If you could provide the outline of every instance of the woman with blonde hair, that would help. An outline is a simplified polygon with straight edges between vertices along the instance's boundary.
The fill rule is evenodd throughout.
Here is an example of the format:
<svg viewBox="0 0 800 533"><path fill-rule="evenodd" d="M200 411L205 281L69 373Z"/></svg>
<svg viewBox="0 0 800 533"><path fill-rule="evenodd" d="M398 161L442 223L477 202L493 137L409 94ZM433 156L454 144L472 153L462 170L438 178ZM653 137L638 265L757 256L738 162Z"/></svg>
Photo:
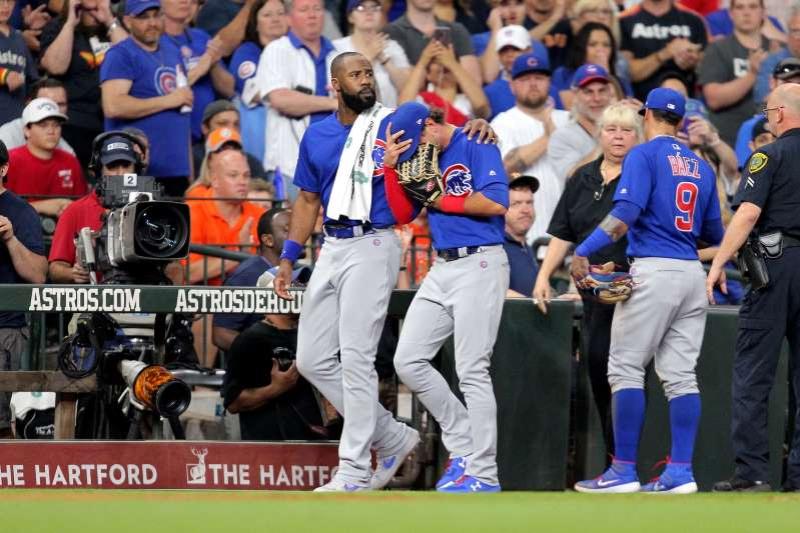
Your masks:
<svg viewBox="0 0 800 533"><path fill-rule="evenodd" d="M549 225L548 232L552 237L550 241L533 290L533 301L544 314L547 310L547 302L553 298L553 291L549 280L553 273L560 268L574 243L580 242L590 234L612 209L623 160L629 151L643 140L643 125L636 109L629 102L619 102L611 105L604 111L598 125L598 142L601 153L598 158L578 168L567 182ZM613 454L613 434L611 428L611 394L607 378L608 351L614 307L583 298L582 337L581 353L587 362L591 386L602 425L607 454ZM604 264L610 262L616 264L615 270L627 270L627 239L623 238L588 258L592 264Z"/></svg>

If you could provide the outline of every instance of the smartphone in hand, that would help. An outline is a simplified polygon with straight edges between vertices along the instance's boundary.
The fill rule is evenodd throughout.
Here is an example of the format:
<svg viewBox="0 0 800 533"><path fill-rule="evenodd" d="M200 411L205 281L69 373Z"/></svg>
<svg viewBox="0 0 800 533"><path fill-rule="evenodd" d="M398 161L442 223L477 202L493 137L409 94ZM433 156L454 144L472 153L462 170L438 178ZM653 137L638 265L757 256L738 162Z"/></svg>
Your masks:
<svg viewBox="0 0 800 533"><path fill-rule="evenodd" d="M449 47L452 43L452 35L451 28L447 26L437 26L431 38L439 42L446 47Z"/></svg>

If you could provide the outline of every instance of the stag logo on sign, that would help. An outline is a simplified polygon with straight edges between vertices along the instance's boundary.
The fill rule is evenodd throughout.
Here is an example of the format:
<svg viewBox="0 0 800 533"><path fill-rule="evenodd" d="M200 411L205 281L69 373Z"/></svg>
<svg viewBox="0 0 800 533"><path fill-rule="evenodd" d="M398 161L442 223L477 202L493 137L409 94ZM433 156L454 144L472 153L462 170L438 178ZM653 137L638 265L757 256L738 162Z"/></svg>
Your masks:
<svg viewBox="0 0 800 533"><path fill-rule="evenodd" d="M206 475L207 470L205 462L205 458L208 453L208 449L204 448L200 450L194 448L190 449L193 455L197 458L198 462L194 464L186 464L187 484L207 484Z"/></svg>

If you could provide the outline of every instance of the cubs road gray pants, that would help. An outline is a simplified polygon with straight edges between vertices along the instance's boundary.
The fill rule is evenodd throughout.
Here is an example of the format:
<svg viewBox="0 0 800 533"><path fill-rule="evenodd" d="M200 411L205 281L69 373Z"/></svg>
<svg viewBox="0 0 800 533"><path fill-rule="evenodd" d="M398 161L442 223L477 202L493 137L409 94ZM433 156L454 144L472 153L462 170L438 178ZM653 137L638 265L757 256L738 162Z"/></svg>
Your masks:
<svg viewBox="0 0 800 533"><path fill-rule="evenodd" d="M644 388L646 366L655 358L655 370L662 384L667 399L698 392L695 370L704 335L708 303L705 292L705 273L699 261L662 258L637 258L630 269L635 284L629 300L616 304L612 325L608 370L609 382L612 392L632 388Z"/></svg>
<svg viewBox="0 0 800 533"><path fill-rule="evenodd" d="M371 476L370 448L373 443L380 455L390 455L401 449L407 429L378 403L378 379L374 364L379 340L387 312L390 295L396 283L401 257L400 244L392 228L359 237L343 239L327 237L305 292L298 330L297 365L299 372L323 394L345 418L339 449L340 462L337 476L348 483L367 485Z"/></svg>
<svg viewBox="0 0 800 533"><path fill-rule="evenodd" d="M395 361L398 377L414 392L440 425L444 445L453 457L468 457L467 474L489 484L498 484L496 459L497 437L497 410L490 373L490 361L498 330L509 279L509 262L502 246L489 246L482 252L448 262L439 257L427 275L407 312L399 338ZM453 393L442 375L433 368L430 362L450 335L455 335L455 363L460 389L466 401L466 408Z"/></svg>

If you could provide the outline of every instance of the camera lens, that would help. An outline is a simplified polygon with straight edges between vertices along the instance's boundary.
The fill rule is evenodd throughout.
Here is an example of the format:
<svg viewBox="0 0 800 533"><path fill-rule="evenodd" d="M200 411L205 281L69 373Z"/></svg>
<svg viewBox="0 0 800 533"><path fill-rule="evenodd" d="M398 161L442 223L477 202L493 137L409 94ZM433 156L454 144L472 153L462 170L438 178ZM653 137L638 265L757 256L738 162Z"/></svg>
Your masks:
<svg viewBox="0 0 800 533"><path fill-rule="evenodd" d="M189 224L181 205L161 202L151 202L139 210L136 218L134 234L138 254L146 257L157 258L170 258L177 255L185 246L189 237Z"/></svg>

